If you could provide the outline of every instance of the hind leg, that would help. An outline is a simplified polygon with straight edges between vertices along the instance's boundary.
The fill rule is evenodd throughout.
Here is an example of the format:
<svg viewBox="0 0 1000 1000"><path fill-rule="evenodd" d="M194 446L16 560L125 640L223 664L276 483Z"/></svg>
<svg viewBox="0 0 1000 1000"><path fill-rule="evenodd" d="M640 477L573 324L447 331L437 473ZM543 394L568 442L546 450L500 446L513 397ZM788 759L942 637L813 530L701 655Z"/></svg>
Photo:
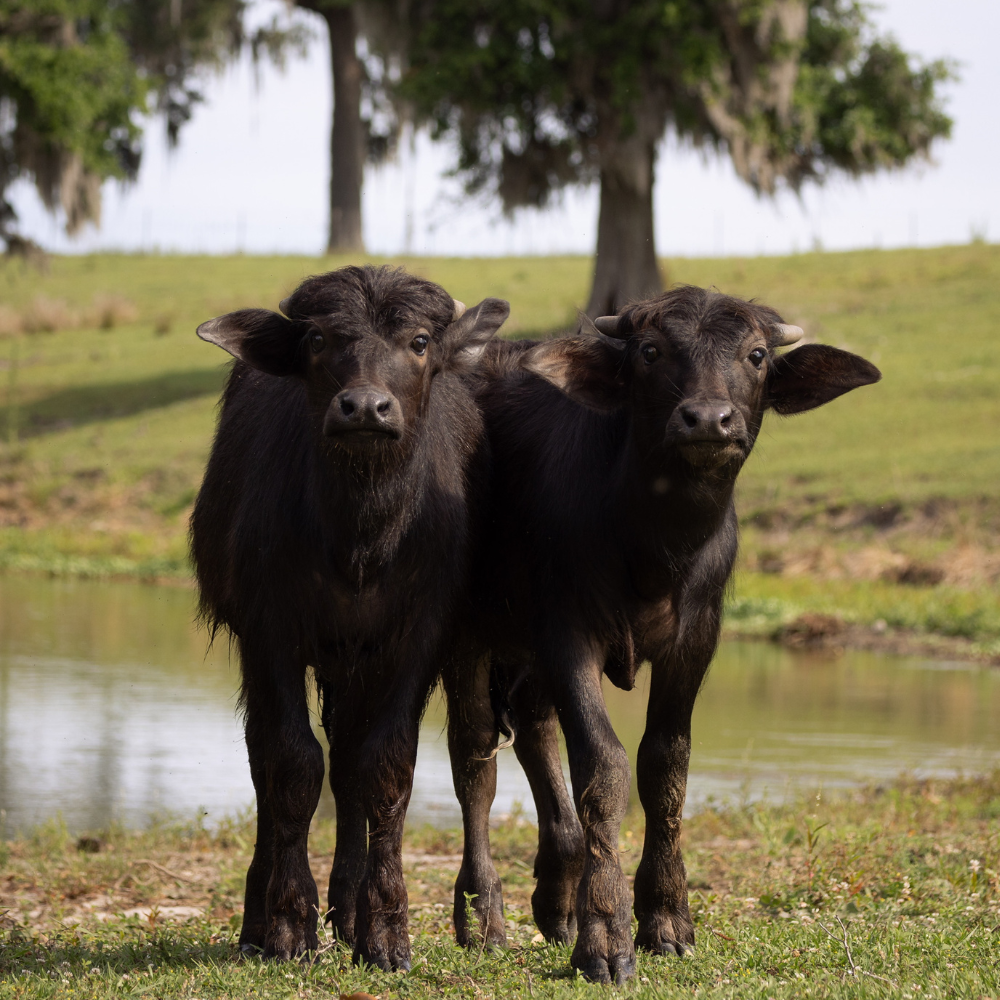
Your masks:
<svg viewBox="0 0 1000 1000"><path fill-rule="evenodd" d="M583 830L566 786L559 750L557 717L550 701L541 694L533 678L520 683L510 699L517 721L517 733L513 748L529 781L538 814L539 844L534 867L536 887L532 897L532 909L536 924L547 941L558 943L570 943L576 936L575 900L584 865L584 843Z"/></svg>
<svg viewBox="0 0 1000 1000"><path fill-rule="evenodd" d="M463 814L464 843L462 864L456 881L453 912L458 944L468 947L484 945L495 947L506 944L501 883L491 858L489 838L489 816L496 789L496 764L497 728L489 692L489 661L485 657L476 662L450 663L444 672L444 683L448 704L448 738L454 786ZM479 926L470 927L466 898L471 896L471 905Z"/></svg>

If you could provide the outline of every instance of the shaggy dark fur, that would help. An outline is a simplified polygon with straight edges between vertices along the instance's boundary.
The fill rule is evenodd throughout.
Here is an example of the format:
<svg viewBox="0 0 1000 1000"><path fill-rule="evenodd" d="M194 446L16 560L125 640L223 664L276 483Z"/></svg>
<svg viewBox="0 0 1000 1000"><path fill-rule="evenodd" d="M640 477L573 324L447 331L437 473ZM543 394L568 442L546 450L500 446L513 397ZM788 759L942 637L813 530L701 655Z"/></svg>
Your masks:
<svg viewBox="0 0 1000 1000"><path fill-rule="evenodd" d="M475 561L479 607L468 661L478 664L449 695L455 782L465 815L466 843L454 914L461 938L469 939L461 893L475 893L481 932L489 943L503 941L501 890L489 854L487 819L495 783L495 761L489 756L500 728L516 730L514 748L531 784L541 825L533 908L538 927L550 941L576 939L572 963L592 980L621 982L635 970L628 886L618 862L617 843L630 785L629 761L610 724L601 690L602 673L622 688L632 688L638 663L650 660L652 671L647 727L638 755L638 789L646 815L646 841L635 885L636 945L660 954L682 954L694 941L679 841L688 766L692 707L718 642L723 597L738 548L733 488L769 408L788 414L811 408L881 376L866 360L832 347L809 345L778 356L773 349L785 334L773 309L688 286L629 307L617 318L575 336L536 344L496 342L487 349L480 400L486 419L493 463L490 517ZM566 737L574 799L565 788L556 741L557 719Z"/></svg>
<svg viewBox="0 0 1000 1000"><path fill-rule="evenodd" d="M321 749L310 728L306 694L306 669L312 668L321 695L322 721L330 742L330 780L337 806L337 840L326 917L359 958L389 970L410 967L406 896L401 863L401 835L412 782L419 720L450 638L455 601L467 575L471 468L481 446L482 422L470 388L470 372L508 311L506 303L489 299L456 320L456 303L437 285L388 268L350 267L306 280L281 306L286 315L246 309L203 324L198 334L237 356L223 398L218 430L191 526L203 618L232 632L240 653L247 745L258 810L258 838L248 874L241 949L287 959L317 948L318 897L307 859L307 835L325 771Z"/></svg>

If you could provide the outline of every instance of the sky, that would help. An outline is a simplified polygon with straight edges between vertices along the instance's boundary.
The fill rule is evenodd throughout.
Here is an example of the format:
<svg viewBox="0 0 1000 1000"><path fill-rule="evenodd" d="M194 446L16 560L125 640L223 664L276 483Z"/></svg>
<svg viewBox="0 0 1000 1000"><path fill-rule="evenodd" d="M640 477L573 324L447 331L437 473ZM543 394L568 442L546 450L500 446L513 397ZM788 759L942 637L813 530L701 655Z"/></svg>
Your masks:
<svg viewBox="0 0 1000 1000"><path fill-rule="evenodd" d="M1000 239L1000 75L994 44L1000 33L1000 5L993 0L889 0L874 11L875 22L924 59L946 57L955 61L961 80L946 85L947 109L955 120L952 139L935 145L932 162L858 181L840 179L805 190L800 198L786 191L774 199L758 198L736 175L728 160L664 139L658 157L654 203L656 250L662 256L752 255L872 247L925 246ZM23 232L54 252L109 250L212 253L321 253L327 226L328 141L332 103L327 43L319 19L299 11L315 29L306 59L291 59L284 72L270 65L256 73L247 57L207 83L207 100L182 132L180 148L168 150L162 122L152 118L146 125L145 152L138 182L125 186L113 181L104 186L103 224L69 240L57 219L47 214L29 183L21 181L11 190ZM403 145L398 160L367 172L363 200L364 236L368 250L378 254L477 255L591 253L596 242L597 188L571 189L547 210L525 210L506 220L495 202L463 198L459 182L447 176L455 150L420 133ZM280 0L255 0L250 17L263 21L284 8Z"/></svg>

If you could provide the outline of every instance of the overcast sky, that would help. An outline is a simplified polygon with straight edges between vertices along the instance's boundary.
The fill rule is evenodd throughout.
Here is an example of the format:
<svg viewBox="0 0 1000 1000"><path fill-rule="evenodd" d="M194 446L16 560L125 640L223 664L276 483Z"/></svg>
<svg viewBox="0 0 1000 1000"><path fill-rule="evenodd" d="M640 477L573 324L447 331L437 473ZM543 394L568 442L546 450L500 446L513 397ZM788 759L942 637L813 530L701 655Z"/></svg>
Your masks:
<svg viewBox="0 0 1000 1000"><path fill-rule="evenodd" d="M658 157L655 202L657 252L663 255L775 254L821 246L827 249L965 243L976 234L995 241L1000 235L1000 62L995 51L1000 32L1000 5L992 0L889 0L875 14L878 24L923 58L949 57L959 63L960 81L947 86L948 108L956 123L952 139L935 146L934 162L858 182L841 180L806 191L801 200L787 193L773 200L757 199L736 176L728 161L665 141ZM71 252L112 249L190 252L320 253L325 245L329 128L332 103L326 40L318 22L307 58L291 61L284 73L265 66L257 86L248 58L208 83L208 99L182 133L180 149L168 151L160 121L149 121L139 182L124 189L114 181L105 186L103 224L70 241L42 207L30 185L20 182L12 192L24 231L50 249ZM597 189L569 190L559 204L543 212L525 211L506 221L495 204L464 200L457 182L444 176L452 161L453 150L419 135L396 162L368 172L364 194L364 233L369 251L388 254L496 255L592 252L596 236ZM255 0L253 17L264 20L284 6L277 0Z"/></svg>

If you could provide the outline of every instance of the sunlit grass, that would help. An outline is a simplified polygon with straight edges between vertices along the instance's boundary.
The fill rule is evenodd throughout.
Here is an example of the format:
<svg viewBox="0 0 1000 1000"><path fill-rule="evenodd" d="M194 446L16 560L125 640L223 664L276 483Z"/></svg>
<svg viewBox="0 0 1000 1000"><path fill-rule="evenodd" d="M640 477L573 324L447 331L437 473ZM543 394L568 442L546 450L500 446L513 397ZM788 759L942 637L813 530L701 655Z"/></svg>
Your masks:
<svg viewBox="0 0 1000 1000"><path fill-rule="evenodd" d="M643 997L708 995L723 997L996 996L1000 988L1000 966L995 960L995 929L1000 917L999 865L1000 774L979 778L926 782L909 779L839 797L817 792L786 805L735 804L702 811L685 824L685 851L698 950L683 961L640 956L637 977L618 992ZM409 975L352 967L348 952L326 938L314 964L239 961L237 951L243 873L254 840L251 816L208 830L197 824L162 825L145 832L108 830L90 841L100 852L87 854L57 821L0 847L5 913L0 926L0 997L329 997L360 990L385 997L482 997L592 995L596 989L571 974L568 949L540 943L529 912L536 830L515 817L494 831L494 850L507 901L508 949L498 954L454 946L449 912L461 833L424 828L407 832L405 848L415 962ZM316 823L311 843L313 866L321 885L328 872L333 844L331 825ZM641 851L642 818L628 816L619 842L623 865L633 874Z"/></svg>
<svg viewBox="0 0 1000 1000"><path fill-rule="evenodd" d="M0 333L47 320L72 326L52 333L21 333L0 343L0 367L11 343L20 348L16 387L18 446L0 448L0 569L139 578L187 577L186 520L207 458L226 355L193 336L196 323L231 308L258 305L273 307L303 276L347 263L348 258L92 256L53 258L45 274L12 260L0 263ZM1000 532L995 497L1000 468L1000 247L975 245L949 248L663 262L670 281L706 285L769 302L806 329L807 336L864 353L882 367L884 379L816 411L782 419L770 416L740 483L739 509L744 518L789 513L791 536L779 542L785 549L805 546L801 529L842 503L877 512L898 507L905 513L944 497L955 510L936 534L920 528L888 538L878 526L836 536L823 527L809 545L855 548L873 541L925 560L942 559L954 546L970 544L992 552ZM590 260L580 257L479 259L416 258L392 260L439 282L469 304L491 294L511 299L510 335L544 334L569 328L587 292ZM988 638L996 632L987 597L932 596L874 581L867 592L831 583L831 600L857 617ZM756 581L742 596L784 598L782 588L809 591L782 579ZM996 594L990 563L957 588ZM756 550L775 543L749 530L746 549L751 569Z"/></svg>

